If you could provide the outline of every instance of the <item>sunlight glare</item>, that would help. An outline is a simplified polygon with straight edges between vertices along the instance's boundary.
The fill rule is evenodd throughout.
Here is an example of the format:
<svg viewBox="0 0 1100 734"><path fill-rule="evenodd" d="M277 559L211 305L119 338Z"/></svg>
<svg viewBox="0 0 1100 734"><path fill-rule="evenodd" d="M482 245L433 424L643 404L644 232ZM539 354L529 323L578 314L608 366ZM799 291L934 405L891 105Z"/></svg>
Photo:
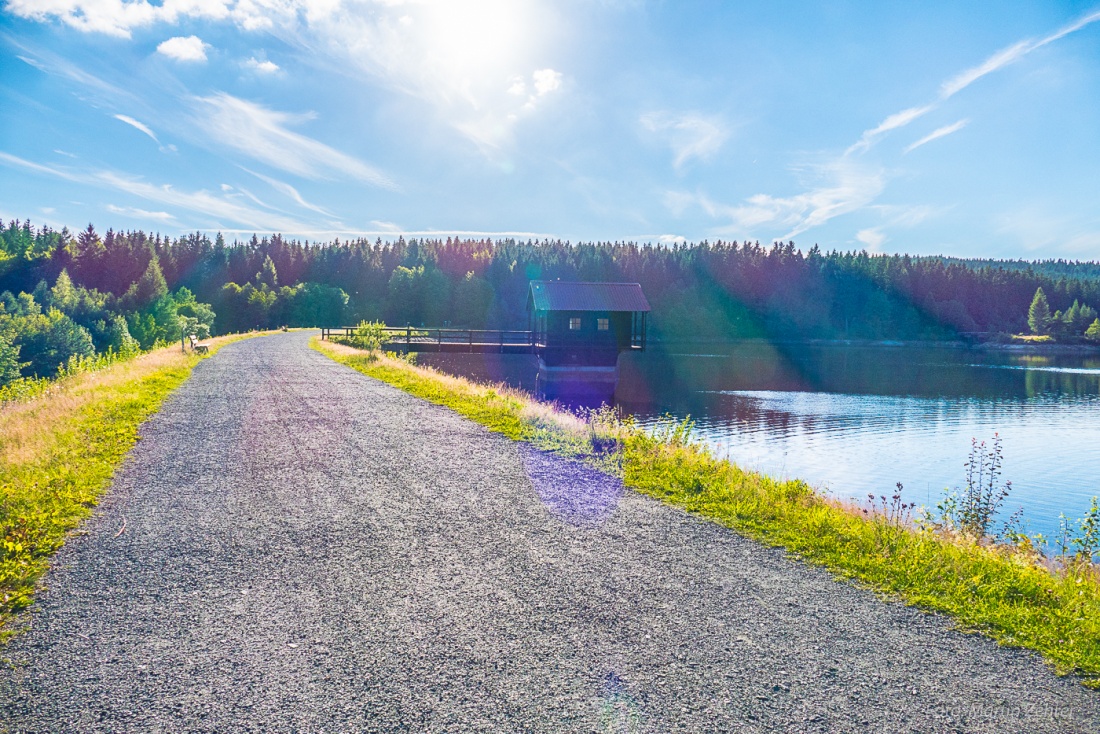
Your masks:
<svg viewBox="0 0 1100 734"><path fill-rule="evenodd" d="M426 35L427 53L439 70L464 85L479 85L479 80L495 84L515 73L515 68L521 60L524 42L531 32L526 3L507 0L445 0L427 5L423 17Z"/></svg>

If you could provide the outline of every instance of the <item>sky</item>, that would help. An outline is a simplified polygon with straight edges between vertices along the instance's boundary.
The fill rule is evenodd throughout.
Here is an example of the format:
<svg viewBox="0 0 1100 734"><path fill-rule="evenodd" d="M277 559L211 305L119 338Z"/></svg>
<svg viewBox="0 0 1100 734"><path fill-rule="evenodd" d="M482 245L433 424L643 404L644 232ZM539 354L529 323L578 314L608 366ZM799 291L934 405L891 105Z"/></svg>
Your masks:
<svg viewBox="0 0 1100 734"><path fill-rule="evenodd" d="M709 240L794 241L798 247L971 257L1100 259L1100 4L1085 2L662 2L594 0L0 0L0 217L74 229L224 232L229 239L276 233L311 241L367 237L460 235L660 243Z"/></svg>

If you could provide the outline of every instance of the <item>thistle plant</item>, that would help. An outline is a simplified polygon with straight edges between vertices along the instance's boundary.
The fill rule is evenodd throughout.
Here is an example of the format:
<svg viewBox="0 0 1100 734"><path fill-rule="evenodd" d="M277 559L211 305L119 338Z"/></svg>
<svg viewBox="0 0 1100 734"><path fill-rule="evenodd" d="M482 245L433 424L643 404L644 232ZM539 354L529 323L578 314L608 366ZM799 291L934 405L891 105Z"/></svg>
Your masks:
<svg viewBox="0 0 1100 734"><path fill-rule="evenodd" d="M941 511L959 531L980 541L988 537L992 521L1010 494L1012 487L1010 480L999 485L1003 457L1001 439L996 432L990 445L973 437L968 459L964 466L966 470L966 485L964 489L958 490L941 504Z"/></svg>
<svg viewBox="0 0 1100 734"><path fill-rule="evenodd" d="M895 493L888 498L884 495L877 497L872 493L868 493L867 508L863 510L864 514L883 518L887 524L895 528L900 529L910 526L912 519L912 513L916 506L916 502L904 503L902 496L904 488L902 482L897 482Z"/></svg>
<svg viewBox="0 0 1100 734"><path fill-rule="evenodd" d="M1098 505L1098 497L1094 496L1091 501L1091 505L1084 517L1078 520L1079 533L1073 539L1072 544L1076 549L1076 555L1078 560L1083 563L1090 563L1100 550L1100 505Z"/></svg>

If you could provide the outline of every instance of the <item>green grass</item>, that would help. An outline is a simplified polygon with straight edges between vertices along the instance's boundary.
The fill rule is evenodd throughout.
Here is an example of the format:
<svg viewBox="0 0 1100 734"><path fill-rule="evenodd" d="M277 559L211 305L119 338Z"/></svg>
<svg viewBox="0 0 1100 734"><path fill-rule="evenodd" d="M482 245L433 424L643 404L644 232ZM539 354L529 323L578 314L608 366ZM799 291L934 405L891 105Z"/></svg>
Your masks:
<svg viewBox="0 0 1100 734"><path fill-rule="evenodd" d="M422 398L450 408L498 433L617 471L630 488L719 523L758 541L787 549L794 556L824 567L835 574L918 607L950 614L961 629L986 635L1001 643L1039 651L1059 674L1075 674L1089 687L1100 688L1100 583L1094 566L1051 569L1038 556L1010 548L975 544L964 539L892 522L821 496L801 480L778 480L742 469L693 442L684 427L671 424L655 435L645 434L628 422L615 424L599 414L587 426L513 391L477 385L387 357L315 341L312 346L337 361ZM592 450L594 436L612 440L618 447L612 456Z"/></svg>
<svg viewBox="0 0 1100 734"><path fill-rule="evenodd" d="M36 584L48 567L50 557L64 542L68 533L90 514L102 493L109 487L114 471L138 439L140 425L158 410L166 397L185 381L201 358L172 346L97 370L73 375L57 382L45 393L0 407L0 641L12 636L17 613L32 603ZM236 335L211 341L210 354L226 344L252 335Z"/></svg>

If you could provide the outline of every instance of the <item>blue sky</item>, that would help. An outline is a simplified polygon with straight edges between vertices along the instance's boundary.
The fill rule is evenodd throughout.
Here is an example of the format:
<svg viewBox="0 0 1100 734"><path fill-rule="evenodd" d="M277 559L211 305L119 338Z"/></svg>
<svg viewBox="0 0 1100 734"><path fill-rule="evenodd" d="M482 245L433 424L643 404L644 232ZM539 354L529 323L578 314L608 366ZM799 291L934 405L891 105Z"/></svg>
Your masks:
<svg viewBox="0 0 1100 734"><path fill-rule="evenodd" d="M460 0L0 0L0 216L75 228L226 232L229 237L276 232L311 240L453 232L592 240L794 240L799 246L961 256L1100 259L1100 4L1080 2L918 3L850 2L803 3Z"/></svg>

